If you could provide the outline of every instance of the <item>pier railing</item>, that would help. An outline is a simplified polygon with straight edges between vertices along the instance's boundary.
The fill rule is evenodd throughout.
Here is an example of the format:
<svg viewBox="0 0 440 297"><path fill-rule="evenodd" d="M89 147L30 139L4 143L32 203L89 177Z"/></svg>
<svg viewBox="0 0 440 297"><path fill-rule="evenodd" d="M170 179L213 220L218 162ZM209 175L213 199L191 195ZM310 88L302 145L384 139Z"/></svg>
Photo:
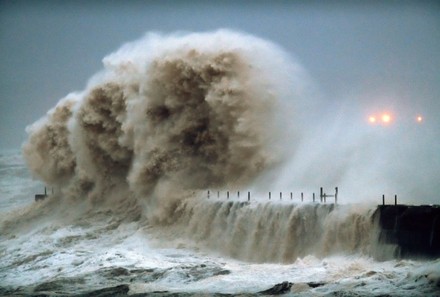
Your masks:
<svg viewBox="0 0 440 297"><path fill-rule="evenodd" d="M240 195L241 193L243 198L243 191L237 190L239 191L233 191L207 190L207 199L215 199L226 198L227 200L237 198L235 199L240 199ZM329 194L324 191L322 186L320 189L320 200L316 201L315 197L315 193L312 193L311 197L313 202L327 203L327 198L334 198L334 203L337 204L338 200L338 187L335 187L335 191L334 194ZM269 191L267 197L268 200L276 200L275 196L279 193L279 200L290 200L294 200L296 196L293 192L285 192L281 191L279 192L275 192ZM251 191L245 191L245 197L247 197L247 201L251 201L252 195ZM298 198L304 203L304 192L301 192ZM262 196L261 192L258 192L258 201L262 200Z"/></svg>
<svg viewBox="0 0 440 297"><path fill-rule="evenodd" d="M397 195L394 195L394 205L395 205L399 204L397 202ZM385 205L385 196L383 193L382 198L382 205Z"/></svg>

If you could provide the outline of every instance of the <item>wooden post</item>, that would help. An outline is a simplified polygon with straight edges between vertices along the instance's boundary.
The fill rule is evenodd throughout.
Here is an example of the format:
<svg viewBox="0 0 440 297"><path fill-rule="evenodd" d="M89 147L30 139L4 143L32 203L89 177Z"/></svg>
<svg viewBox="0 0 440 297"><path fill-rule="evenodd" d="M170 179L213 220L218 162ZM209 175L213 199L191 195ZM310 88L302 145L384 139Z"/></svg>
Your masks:
<svg viewBox="0 0 440 297"><path fill-rule="evenodd" d="M282 200L282 192L280 192L280 200Z"/></svg>
<svg viewBox="0 0 440 297"><path fill-rule="evenodd" d="M313 202L315 202L315 193L313 193Z"/></svg>
<svg viewBox="0 0 440 297"><path fill-rule="evenodd" d="M227 199L229 199L229 191L227 191Z"/></svg>
<svg viewBox="0 0 440 297"><path fill-rule="evenodd" d="M395 205L397 205L397 195L395 195Z"/></svg>
<svg viewBox="0 0 440 297"><path fill-rule="evenodd" d="M210 191L208 189L207 193L207 197L209 200L210 196Z"/></svg>
<svg viewBox="0 0 440 297"><path fill-rule="evenodd" d="M382 202L384 206L385 204L385 196L383 193L382 198Z"/></svg>
<svg viewBox="0 0 440 297"><path fill-rule="evenodd" d="M237 196L239 199L240 195L240 192L238 190L237 192Z"/></svg>
<svg viewBox="0 0 440 297"><path fill-rule="evenodd" d="M219 199L220 196L219 191L217 191L217 196Z"/></svg>
<svg viewBox="0 0 440 297"><path fill-rule="evenodd" d="M44 189L44 195L47 196L47 191L45 186Z"/></svg>
<svg viewBox="0 0 440 297"><path fill-rule="evenodd" d="M324 188L320 187L320 201L322 204L323 200L323 189Z"/></svg>
<svg viewBox="0 0 440 297"><path fill-rule="evenodd" d="M271 198L271 192L269 192L269 201Z"/></svg>
<svg viewBox="0 0 440 297"><path fill-rule="evenodd" d="M337 204L338 191L338 187L335 187L335 204Z"/></svg>
<svg viewBox="0 0 440 297"><path fill-rule="evenodd" d="M303 192L301 192L301 202L303 202L304 196L303 197Z"/></svg>
<svg viewBox="0 0 440 297"><path fill-rule="evenodd" d="M250 192L248 192L248 201L250 201Z"/></svg>
<svg viewBox="0 0 440 297"><path fill-rule="evenodd" d="M290 192L290 198L292 201L293 197L292 192Z"/></svg>

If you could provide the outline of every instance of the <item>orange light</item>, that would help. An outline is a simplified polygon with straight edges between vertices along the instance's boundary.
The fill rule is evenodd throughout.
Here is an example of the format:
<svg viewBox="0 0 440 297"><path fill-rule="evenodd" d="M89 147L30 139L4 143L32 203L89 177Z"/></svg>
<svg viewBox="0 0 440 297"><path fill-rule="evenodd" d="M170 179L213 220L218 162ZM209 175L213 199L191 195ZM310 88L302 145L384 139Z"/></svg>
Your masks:
<svg viewBox="0 0 440 297"><path fill-rule="evenodd" d="M416 117L416 121L419 123L423 122L423 117L420 115Z"/></svg>
<svg viewBox="0 0 440 297"><path fill-rule="evenodd" d="M369 120L369 122L373 124L377 122L375 121L377 121L375 116L370 116L368 120Z"/></svg>
<svg viewBox="0 0 440 297"><path fill-rule="evenodd" d="M386 113L384 114L383 114L381 118L382 122L386 124L390 122L391 122L391 118L390 114Z"/></svg>

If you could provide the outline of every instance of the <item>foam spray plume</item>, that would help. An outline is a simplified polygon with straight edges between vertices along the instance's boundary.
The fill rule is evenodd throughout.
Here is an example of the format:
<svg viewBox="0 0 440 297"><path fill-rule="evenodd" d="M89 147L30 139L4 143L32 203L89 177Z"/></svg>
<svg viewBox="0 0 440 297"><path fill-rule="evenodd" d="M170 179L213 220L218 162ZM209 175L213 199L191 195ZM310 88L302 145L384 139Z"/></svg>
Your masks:
<svg viewBox="0 0 440 297"><path fill-rule="evenodd" d="M34 175L58 190L51 200L90 203L92 210L85 213L79 210L77 216L82 219L91 215L95 220L100 214L99 209L110 206L110 215L121 220L137 220L141 217L158 233L161 244L175 244L175 233L202 247L252 262L292 262L298 257L312 253L325 256L336 251L356 252L368 250L372 227L369 210L345 210L350 216L334 211L332 206L288 206L265 204L254 207L245 207L240 203L209 203L204 196L196 194L198 190L219 189L261 188L279 178L274 174L286 158L291 159L296 144L300 138L294 127L295 111L291 106L304 100L304 80L301 68L275 45L251 36L228 31L219 31L212 33L165 36L150 34L139 41L127 45L104 59L104 70L92 78L84 91L66 96L42 119L28 128L29 138L23 149L29 167Z"/></svg>
<svg viewBox="0 0 440 297"><path fill-rule="evenodd" d="M117 199L134 199L145 205L148 212L159 219L167 219L167 214L159 215L163 209L173 208L187 190L246 186L282 161L283 155L275 143L277 128L282 124L273 117L288 103L294 101L301 84L292 82L299 77L300 68L290 60L284 52L275 45L252 36L224 30L211 33L163 36L149 33L141 40L125 45L118 51L104 58L104 70L93 77L84 91L67 95L44 118L27 128L29 138L23 149L26 161L34 176L60 191L60 197L87 199L96 202L112 199L118 193Z"/></svg>
<svg viewBox="0 0 440 297"><path fill-rule="evenodd" d="M303 297L311 294L366 295L372 293L438 296L438 260L426 264L407 261L376 261L371 258L391 259L398 247L394 243L380 243L375 208L358 204L292 203L290 199L257 201L260 189L267 196L268 189L291 189L309 180L314 186L328 170L313 170L314 156L309 156L310 144L321 136L318 129L310 130L310 122L300 120L315 102L305 97L309 90L303 70L274 44L246 34L222 30L216 32L168 35L148 34L142 39L125 45L103 59L104 70L92 77L83 91L69 94L42 118L27 128L29 137L22 150L31 174L55 190L48 198L7 213L0 218L0 280L0 295L18 294L93 295L125 291L131 294L164 291L164 296L193 292L238 294L261 291L258 295L273 294L268 288L282 281L286 288L303 292ZM242 197L207 199L207 189L219 193L248 189L252 191L251 203Z"/></svg>

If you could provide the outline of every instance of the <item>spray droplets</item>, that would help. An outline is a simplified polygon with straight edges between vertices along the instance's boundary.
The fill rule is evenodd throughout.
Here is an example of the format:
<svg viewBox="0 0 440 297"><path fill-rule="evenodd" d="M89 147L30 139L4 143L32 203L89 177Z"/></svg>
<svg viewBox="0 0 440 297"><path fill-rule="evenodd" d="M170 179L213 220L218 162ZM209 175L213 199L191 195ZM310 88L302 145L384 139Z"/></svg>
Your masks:
<svg viewBox="0 0 440 297"><path fill-rule="evenodd" d="M118 187L126 187L129 193L158 205L160 201L172 199L169 194L174 189L198 189L206 187L239 186L250 182L276 161L268 145L273 133L274 111L280 98L287 95L289 79L279 80L292 66L282 51L272 44L254 37L227 31L219 31L213 33L191 34L184 36L166 36L148 35L143 39L105 58L105 70L91 80L87 89L82 92L73 103L65 98L56 108L54 112L28 130L29 139L24 148L26 159L34 174L53 186L73 189L82 188L84 183L98 196L104 197ZM83 191L74 195L88 195Z"/></svg>

